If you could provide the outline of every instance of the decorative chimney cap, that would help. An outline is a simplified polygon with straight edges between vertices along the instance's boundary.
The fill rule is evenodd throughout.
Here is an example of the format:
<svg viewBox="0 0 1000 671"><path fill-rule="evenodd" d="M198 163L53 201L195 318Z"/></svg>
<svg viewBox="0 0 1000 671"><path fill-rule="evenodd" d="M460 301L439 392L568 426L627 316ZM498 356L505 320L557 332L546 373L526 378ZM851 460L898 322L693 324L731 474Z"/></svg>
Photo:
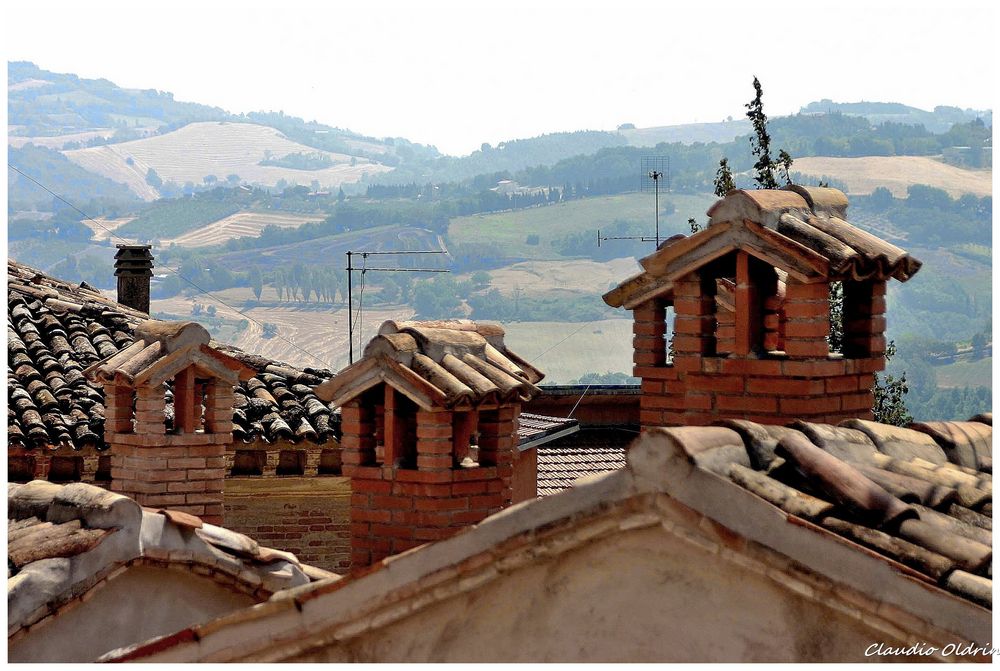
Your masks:
<svg viewBox="0 0 1000 671"><path fill-rule="evenodd" d="M366 346L363 358L327 382L315 388L318 398L342 405L368 389L382 382L389 384L425 409L439 408L458 409L475 407L485 403L520 402L534 397L539 391L535 385L543 378L543 374L503 345L503 328L495 324L481 324L467 320L414 322L389 320L382 324L377 336Z"/></svg>
<svg viewBox="0 0 1000 671"><path fill-rule="evenodd" d="M148 320L137 325L134 332L136 339L141 340L147 345L159 342L163 344L166 353L171 353L179 349L192 345L208 345L211 339L207 330L201 325L195 322L189 321L181 322Z"/></svg>
<svg viewBox="0 0 1000 671"><path fill-rule="evenodd" d="M130 346L86 369L84 373L88 380L101 383L115 382L132 386L146 385L155 386L163 383L187 367L194 366L206 377L219 379L234 385L255 375L256 371L236 359L218 351L208 345L210 338L204 327L192 322L168 322L149 320L138 325L135 330L137 338Z"/></svg>
<svg viewBox="0 0 1000 671"><path fill-rule="evenodd" d="M150 245L116 244L118 250L115 255L115 276L152 276L153 258Z"/></svg>
<svg viewBox="0 0 1000 671"><path fill-rule="evenodd" d="M654 253L640 260L645 271L628 279L603 297L608 305L630 309L652 298L672 298L673 282L725 254L739 250L747 251L801 282L824 281L907 280L920 270L922 263L904 250L846 221L847 197L837 189L793 186L785 189L765 190L731 190L708 210L710 225L695 234L666 243Z"/></svg>

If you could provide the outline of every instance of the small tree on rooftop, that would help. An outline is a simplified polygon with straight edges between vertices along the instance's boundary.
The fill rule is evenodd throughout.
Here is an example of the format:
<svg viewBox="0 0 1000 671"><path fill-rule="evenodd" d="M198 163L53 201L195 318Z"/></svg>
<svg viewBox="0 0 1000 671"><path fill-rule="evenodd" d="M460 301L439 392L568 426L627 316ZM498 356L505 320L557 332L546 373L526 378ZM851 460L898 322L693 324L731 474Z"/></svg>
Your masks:
<svg viewBox="0 0 1000 671"><path fill-rule="evenodd" d="M874 399L873 412L874 420L881 423L899 426L905 426L912 422L913 418L905 404L905 395L909 392L905 371L898 378L890 374L874 374L875 382L873 386ZM886 347L885 358L887 362L896 354L895 341L890 341Z"/></svg>
<svg viewBox="0 0 1000 671"><path fill-rule="evenodd" d="M777 161L772 159L770 151L771 138L767 126L767 117L763 110L762 98L763 92L759 81L755 76L753 82L756 97L746 105L748 118L752 121L754 133L750 138L751 150L757 160L754 166L754 180L758 189L773 189L780 188L775 175L779 170L787 185L791 183L790 170L793 163L791 155L783 149L779 150ZM873 388L874 398L873 413L876 421L888 424L905 425L913 420L905 404L905 399L908 389L905 372L898 377L887 374L875 374ZM844 295L842 282L830 282L830 320L831 332L828 338L831 351L840 351L843 346L843 309ZM735 186L728 160L725 156L720 162L714 183L716 196L722 197ZM896 352L894 342L890 341L887 346L885 356L887 362ZM693 233L701 229L693 219L688 219ZM830 186L821 181L819 186Z"/></svg>
<svg viewBox="0 0 1000 671"><path fill-rule="evenodd" d="M736 188L732 173L728 163L728 158L723 157L720 161L714 182L714 194L719 197L723 197L731 190Z"/></svg>
<svg viewBox="0 0 1000 671"><path fill-rule="evenodd" d="M761 84L758 79L754 77L753 84L755 91L755 97L751 102L746 104L747 116L753 124L754 134L750 138L751 150L757 160L753 167L755 172L754 179L757 184L758 188L767 189L780 188L775 174L779 170L783 170L786 183L791 183L788 171L793 163L793 158L784 149L780 150L778 160L774 160L771 155L770 145L771 139L767 126L767 117L763 110L762 97L763 93Z"/></svg>

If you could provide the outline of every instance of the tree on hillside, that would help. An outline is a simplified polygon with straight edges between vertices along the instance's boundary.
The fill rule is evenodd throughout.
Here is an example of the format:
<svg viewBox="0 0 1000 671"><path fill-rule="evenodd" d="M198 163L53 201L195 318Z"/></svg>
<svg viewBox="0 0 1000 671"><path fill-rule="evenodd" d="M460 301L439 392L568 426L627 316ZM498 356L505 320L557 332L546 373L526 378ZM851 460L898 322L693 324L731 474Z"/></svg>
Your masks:
<svg viewBox="0 0 1000 671"><path fill-rule="evenodd" d="M149 168L145 179L146 183L153 187L158 189L163 186L163 180L153 168Z"/></svg>
<svg viewBox="0 0 1000 671"><path fill-rule="evenodd" d="M250 285L253 292L257 300L260 300L262 293L263 277L260 268L257 266L253 266L250 271L249 275Z"/></svg>

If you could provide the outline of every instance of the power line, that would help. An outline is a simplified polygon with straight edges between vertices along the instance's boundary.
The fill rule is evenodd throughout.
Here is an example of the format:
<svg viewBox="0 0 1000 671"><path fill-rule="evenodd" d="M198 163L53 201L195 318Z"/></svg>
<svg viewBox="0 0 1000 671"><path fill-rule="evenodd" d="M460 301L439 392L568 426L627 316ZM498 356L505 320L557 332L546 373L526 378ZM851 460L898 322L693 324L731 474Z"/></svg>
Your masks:
<svg viewBox="0 0 1000 671"><path fill-rule="evenodd" d="M533 363L537 361L545 355L578 333L585 328L593 325L593 321L589 321L583 323L583 324L561 340L556 343L529 361L529 363ZM606 312L613 308L606 308L604 312ZM605 315L602 311L601 316Z"/></svg>
<svg viewBox="0 0 1000 671"><path fill-rule="evenodd" d="M25 173L9 162L7 166L77 212L82 216L106 231L109 235L125 244L130 244L127 240L115 234L114 232L70 202L35 179ZM258 325L263 329L265 324L199 286L193 281L180 274L177 270L162 264L160 267L173 273L196 289L202 294L212 299ZM330 365L329 362L324 361L298 345L289 339L276 333L275 336L326 367Z"/></svg>
<svg viewBox="0 0 1000 671"><path fill-rule="evenodd" d="M567 416L567 418L571 418L575 412L575 411L589 390L591 386L589 383Z"/></svg>

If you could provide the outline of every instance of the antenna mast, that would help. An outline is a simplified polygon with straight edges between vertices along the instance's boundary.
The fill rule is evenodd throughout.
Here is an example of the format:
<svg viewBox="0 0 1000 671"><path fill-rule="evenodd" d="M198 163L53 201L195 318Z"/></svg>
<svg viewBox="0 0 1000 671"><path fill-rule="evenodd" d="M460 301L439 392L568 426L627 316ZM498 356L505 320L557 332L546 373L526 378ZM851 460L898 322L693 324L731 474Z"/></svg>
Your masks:
<svg viewBox="0 0 1000 671"><path fill-rule="evenodd" d="M654 194L654 211L655 229L653 237L645 236L602 236L600 230L597 231L597 243L600 248L603 242L611 240L637 240L641 242L647 242L654 241L658 250L660 244L659 221L659 194L661 182L665 182L665 187L668 193L670 189L670 157L662 156L645 156L641 158L642 175L640 185L640 191L647 191L652 190Z"/></svg>
<svg viewBox="0 0 1000 671"><path fill-rule="evenodd" d="M354 268L352 264L352 256L361 255L364 262L369 256L423 254L448 254L447 250L422 250L420 251L394 251L372 252L347 251L348 293L349 354L349 365L353 363L353 339L354 327L353 304L353 271L361 269L362 277L369 271L380 272L412 272L451 273L446 269L433 269L419 268L415 269L399 268L369 268L365 265L360 269ZM359 314L363 306L359 305Z"/></svg>

